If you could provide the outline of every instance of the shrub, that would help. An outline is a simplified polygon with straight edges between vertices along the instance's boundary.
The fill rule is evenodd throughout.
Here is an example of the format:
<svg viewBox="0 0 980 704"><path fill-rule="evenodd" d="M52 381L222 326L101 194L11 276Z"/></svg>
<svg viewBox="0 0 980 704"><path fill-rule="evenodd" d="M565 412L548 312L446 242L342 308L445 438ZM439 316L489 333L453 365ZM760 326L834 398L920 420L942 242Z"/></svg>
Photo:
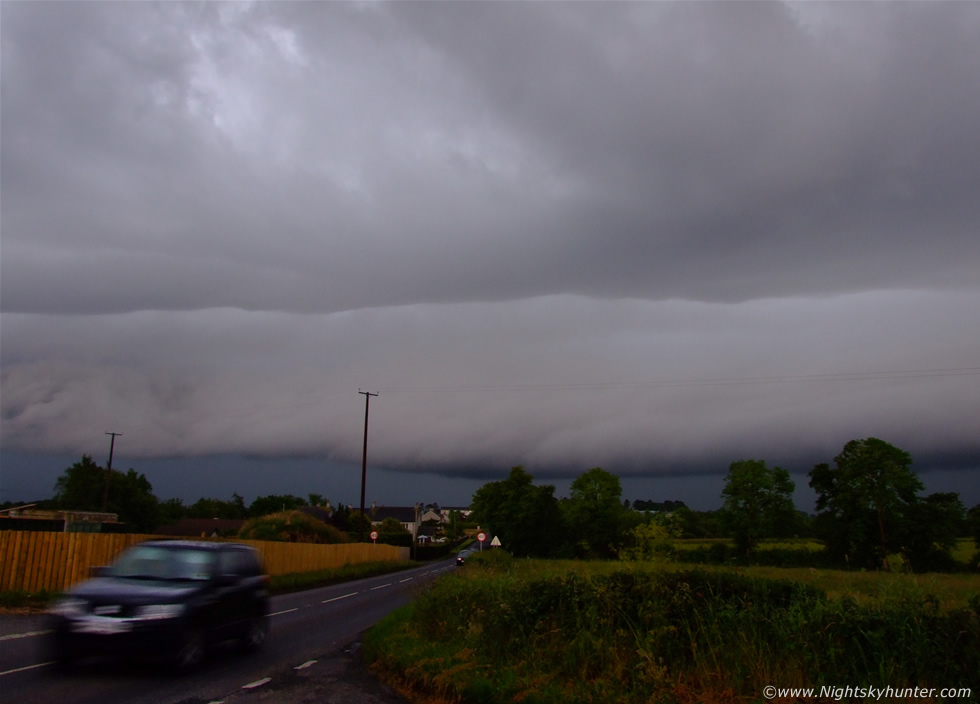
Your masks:
<svg viewBox="0 0 980 704"><path fill-rule="evenodd" d="M249 520L238 533L238 537L243 539L305 543L332 544L349 542L348 538L338 529L300 511L286 511Z"/></svg>

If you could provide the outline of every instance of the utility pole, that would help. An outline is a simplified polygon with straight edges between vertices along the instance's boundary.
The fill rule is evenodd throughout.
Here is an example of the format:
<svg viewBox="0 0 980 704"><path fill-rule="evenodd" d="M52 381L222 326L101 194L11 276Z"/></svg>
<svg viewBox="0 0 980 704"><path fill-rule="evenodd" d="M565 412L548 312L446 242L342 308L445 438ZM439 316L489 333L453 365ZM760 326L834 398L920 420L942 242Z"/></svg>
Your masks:
<svg viewBox="0 0 980 704"><path fill-rule="evenodd" d="M360 497L360 512L361 516L360 523L360 542L364 543L364 523L366 516L364 508L365 496L366 472L366 463L368 432L368 424L369 402L371 396L378 396L378 393L359 391L358 393L364 395L366 403L365 408L364 437L363 445L362 464L361 490Z"/></svg>
<svg viewBox="0 0 980 704"><path fill-rule="evenodd" d="M105 484L102 507L102 512L107 512L108 502L109 487L112 468L112 463L114 447L114 442L116 435L121 436L123 433L110 432L106 432L106 434L111 436L110 452L107 467Z"/></svg>

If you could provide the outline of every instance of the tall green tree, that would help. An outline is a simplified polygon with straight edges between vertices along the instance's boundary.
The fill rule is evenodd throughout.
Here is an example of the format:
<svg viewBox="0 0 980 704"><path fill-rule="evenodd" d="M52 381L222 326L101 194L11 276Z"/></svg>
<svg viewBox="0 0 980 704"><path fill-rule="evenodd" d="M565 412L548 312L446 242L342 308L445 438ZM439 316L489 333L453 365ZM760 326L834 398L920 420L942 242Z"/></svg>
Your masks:
<svg viewBox="0 0 980 704"><path fill-rule="evenodd" d="M569 529L584 555L607 558L616 556L623 541L624 535L626 511L621 501L622 491L619 477L595 466L576 478L570 486L570 499L562 504Z"/></svg>
<svg viewBox="0 0 980 704"><path fill-rule="evenodd" d="M909 509L908 522L903 531L901 553L907 565L916 572L931 571L947 571L954 570L958 567L951 554L964 527L965 508L957 492L941 492L931 494L916 501Z"/></svg>
<svg viewBox="0 0 980 704"><path fill-rule="evenodd" d="M557 500L554 496L555 486L535 486L531 475L520 466L512 468L507 480L484 484L474 495L471 504L472 518L500 540L504 549L518 556L548 557L562 552L565 540L565 527Z"/></svg>
<svg viewBox="0 0 980 704"><path fill-rule="evenodd" d="M743 460L731 463L721 496L724 498L723 519L734 538L738 549L743 554L750 554L761 538L792 534L796 519L796 513L792 498L795 485L787 471L778 467L768 468L763 460Z"/></svg>
<svg viewBox="0 0 980 704"><path fill-rule="evenodd" d="M809 484L817 493L818 524L830 552L856 565L890 569L888 555L900 552L905 530L909 529L912 511L918 501L918 494L924 487L910 467L912 460L908 453L876 437L849 441L834 461L834 467L821 463L811 470Z"/></svg>
<svg viewBox="0 0 980 704"><path fill-rule="evenodd" d="M153 493L152 486L145 476L131 468L126 473L113 469L109 476L108 511L118 514L119 520L137 532L150 532L159 525L161 514L159 501ZM80 461L75 463L58 478L55 484L54 505L63 510L101 511L106 481L106 470L95 463L89 455L83 455Z"/></svg>

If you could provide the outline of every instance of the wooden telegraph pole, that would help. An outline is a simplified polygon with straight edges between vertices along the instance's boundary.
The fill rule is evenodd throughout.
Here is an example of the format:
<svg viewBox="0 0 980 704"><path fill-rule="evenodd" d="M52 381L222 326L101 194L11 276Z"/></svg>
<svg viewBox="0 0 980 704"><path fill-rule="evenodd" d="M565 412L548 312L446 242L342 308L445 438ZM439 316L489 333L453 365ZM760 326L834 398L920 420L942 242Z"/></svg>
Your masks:
<svg viewBox="0 0 980 704"><path fill-rule="evenodd" d="M102 508L102 512L107 512L108 504L109 486L111 477L114 442L116 435L121 436L121 433L111 432L104 433L111 436L110 452L107 466Z"/></svg>
<svg viewBox="0 0 980 704"><path fill-rule="evenodd" d="M365 410L364 433L362 461L362 470L360 500L360 512L361 516L360 523L360 542L364 543L364 522L366 518L364 505L365 499L366 469L366 458L367 452L369 401L371 396L378 396L378 393L359 391L359 394L365 395Z"/></svg>

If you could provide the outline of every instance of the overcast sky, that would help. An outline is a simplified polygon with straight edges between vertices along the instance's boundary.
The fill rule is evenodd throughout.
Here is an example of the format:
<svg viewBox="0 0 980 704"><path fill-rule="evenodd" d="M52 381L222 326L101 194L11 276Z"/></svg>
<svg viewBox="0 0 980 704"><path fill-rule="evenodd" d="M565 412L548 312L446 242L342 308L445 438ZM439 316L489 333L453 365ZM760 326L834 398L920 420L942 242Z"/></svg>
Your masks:
<svg viewBox="0 0 980 704"><path fill-rule="evenodd" d="M960 491L971 506L980 495L980 3L226 3L2 2L0 305L2 309L2 500L44 498L67 459L87 453L104 463L112 430L120 463L146 472L162 498L312 491L355 498L364 431L364 390L381 394L371 399L369 465L386 479L367 493L391 504L419 500L465 504L473 488L522 464L539 480L560 485L595 465L620 475L636 497L718 504L720 477L735 459L760 458L802 476L855 438L877 436L910 452L929 488ZM289 466L320 482L307 488L285 482ZM146 470L185 467L180 485Z"/></svg>

